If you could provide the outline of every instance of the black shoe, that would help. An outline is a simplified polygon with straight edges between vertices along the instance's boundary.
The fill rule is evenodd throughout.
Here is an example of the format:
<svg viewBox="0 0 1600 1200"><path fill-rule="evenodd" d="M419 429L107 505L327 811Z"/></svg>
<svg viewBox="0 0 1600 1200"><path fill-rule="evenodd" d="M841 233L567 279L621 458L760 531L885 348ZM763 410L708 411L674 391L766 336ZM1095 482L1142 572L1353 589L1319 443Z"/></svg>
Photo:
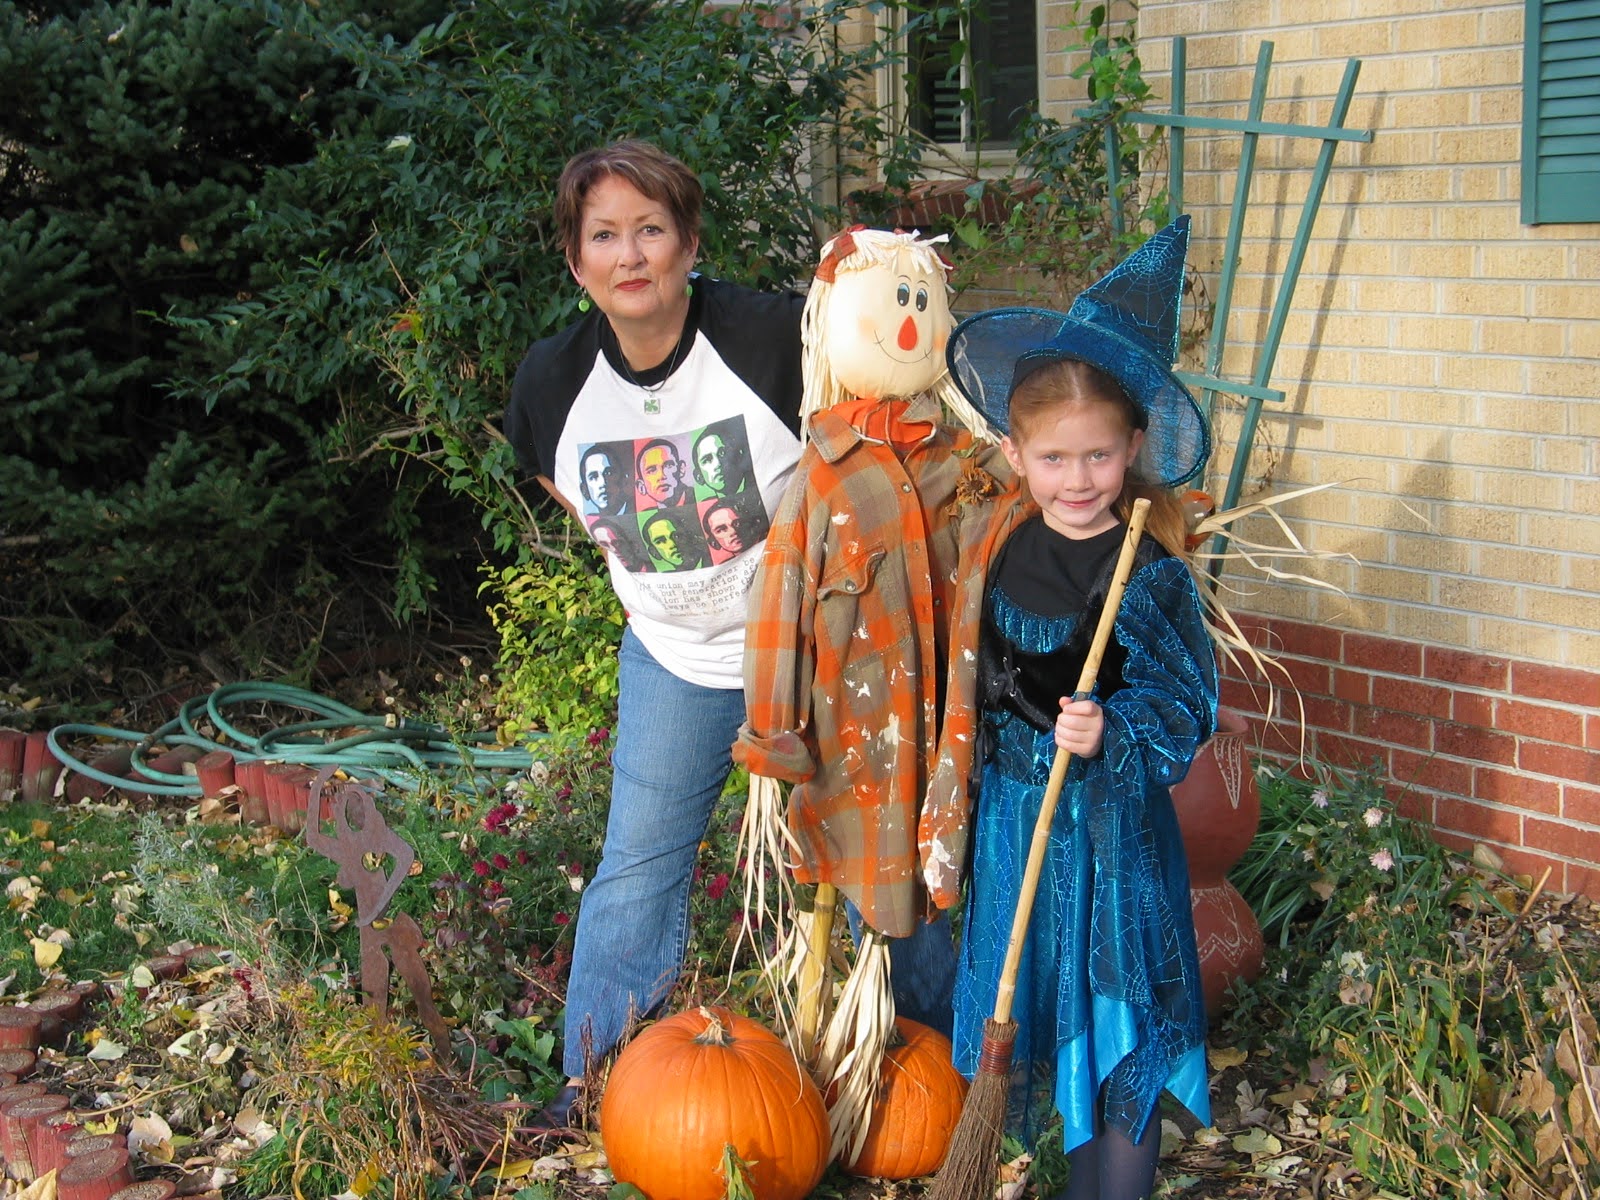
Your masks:
<svg viewBox="0 0 1600 1200"><path fill-rule="evenodd" d="M572 1128L582 1112L582 1089L580 1085L567 1084L560 1090L546 1107L534 1118L529 1128L537 1132L557 1132Z"/></svg>

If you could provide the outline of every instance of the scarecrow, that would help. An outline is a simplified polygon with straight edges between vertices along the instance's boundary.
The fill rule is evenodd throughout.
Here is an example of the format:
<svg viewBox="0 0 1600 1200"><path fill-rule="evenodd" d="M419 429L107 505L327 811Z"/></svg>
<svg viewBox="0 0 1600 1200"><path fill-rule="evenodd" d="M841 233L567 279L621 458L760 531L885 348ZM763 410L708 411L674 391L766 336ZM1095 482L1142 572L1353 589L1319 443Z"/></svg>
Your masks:
<svg viewBox="0 0 1600 1200"><path fill-rule="evenodd" d="M978 610L984 571L978 545L985 507L1005 491L1009 472L987 426L950 381L944 355L951 328L946 267L930 238L856 228L827 243L806 304L803 457L768 538L754 587L746 653L747 720L734 754L752 773L747 821L747 910L762 893L765 870L816 888L810 913L796 913L792 891L778 905L780 1023L833 1100L830 1117L836 1153L860 1144L894 1014L889 939L905 950L914 939L949 937L945 923L928 933L937 912L924 881L918 821L935 762L948 746L973 744L974 713L943 705L951 613ZM828 950L839 892L860 916L854 965L825 1030ZM946 980L920 981L923 991L943 991ZM785 810L779 784L791 787Z"/></svg>

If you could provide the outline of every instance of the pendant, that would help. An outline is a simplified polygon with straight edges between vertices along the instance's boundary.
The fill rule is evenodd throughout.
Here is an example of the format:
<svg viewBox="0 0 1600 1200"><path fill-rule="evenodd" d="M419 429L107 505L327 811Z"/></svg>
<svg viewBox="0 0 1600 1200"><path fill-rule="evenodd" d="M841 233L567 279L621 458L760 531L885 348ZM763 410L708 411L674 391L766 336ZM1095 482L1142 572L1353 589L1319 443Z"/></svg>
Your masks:
<svg viewBox="0 0 1600 1200"><path fill-rule="evenodd" d="M647 415L660 415L661 409L659 396L655 394L647 394L643 404L643 412Z"/></svg>

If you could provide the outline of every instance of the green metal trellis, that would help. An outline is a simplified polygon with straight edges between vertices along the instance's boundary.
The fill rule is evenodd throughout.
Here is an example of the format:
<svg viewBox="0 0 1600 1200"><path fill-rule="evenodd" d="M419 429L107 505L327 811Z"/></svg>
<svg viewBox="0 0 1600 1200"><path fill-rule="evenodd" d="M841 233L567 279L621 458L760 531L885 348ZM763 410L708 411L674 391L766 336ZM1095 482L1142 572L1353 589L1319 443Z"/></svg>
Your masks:
<svg viewBox="0 0 1600 1200"><path fill-rule="evenodd" d="M1286 393L1270 386L1275 360L1335 152L1341 142L1371 142L1373 131L1344 128L1360 67L1359 59L1349 59L1326 126L1313 126L1262 120L1274 43L1265 40L1259 47L1247 115L1244 119L1196 116L1185 113L1186 39L1174 38L1172 66L1172 111L1166 114L1143 112L1128 114L1131 122L1169 127L1169 193L1172 217L1182 214L1186 130L1239 132L1242 143L1203 373L1176 372L1200 397L1203 413L1211 420L1218 392L1243 399L1242 423L1221 506L1225 510L1237 505L1264 401L1282 402ZM1220 377L1246 211L1259 140L1262 135L1319 139L1321 144L1283 274L1274 296L1268 327L1247 382L1233 382ZM1113 198L1118 194L1118 156L1114 126L1108 133L1107 160ZM1219 533L1214 548L1220 553L1226 538Z"/></svg>

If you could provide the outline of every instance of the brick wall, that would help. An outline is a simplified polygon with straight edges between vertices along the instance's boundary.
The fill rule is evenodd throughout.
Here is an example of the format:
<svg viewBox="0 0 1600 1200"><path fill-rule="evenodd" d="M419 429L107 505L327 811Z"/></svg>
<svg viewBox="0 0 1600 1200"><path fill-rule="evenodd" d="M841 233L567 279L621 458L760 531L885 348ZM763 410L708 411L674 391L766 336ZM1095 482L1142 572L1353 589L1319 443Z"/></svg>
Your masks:
<svg viewBox="0 0 1600 1200"><path fill-rule="evenodd" d="M1303 705L1306 756L1335 767L1354 768L1377 763L1403 813L1434 824L1441 842L1465 850L1485 843L1514 871L1537 878L1549 867L1549 889L1600 895L1600 701L1600 672L1490 656L1278 618L1242 620L1254 644L1270 649L1288 674L1272 676L1278 692L1236 675L1224 681L1223 702L1249 717L1257 749L1280 760L1295 760L1301 752L1299 716Z"/></svg>
<svg viewBox="0 0 1600 1200"><path fill-rule="evenodd" d="M1600 892L1600 518L1600 225L1522 226L1519 211L1523 3L1504 0L1345 0L1306 6L1275 0L1143 0L1138 17L1141 53L1164 110L1173 34L1187 35L1189 111L1241 117L1260 41L1275 43L1267 120L1322 123L1349 55L1363 62L1348 125L1376 131L1372 144L1339 149L1272 382L1289 398L1265 414L1250 481L1274 491L1337 479L1344 485L1293 508L1293 521L1311 547L1344 557L1304 568L1337 591L1264 580L1247 568L1229 567L1230 606L1285 651L1305 695L1313 752L1333 763L1380 758L1411 808L1452 844L1490 843L1521 871L1556 863L1550 887ZM1259 343L1308 179L1315 148L1263 137L1229 335L1243 348ZM1240 148L1237 136L1191 134L1186 206L1195 218L1192 260L1214 282ZM1226 478L1235 423L1224 418L1213 479ZM1255 360L1242 348L1225 359L1224 375L1245 379ZM1266 747L1285 749L1283 713L1260 733ZM1261 710L1237 681L1228 694L1238 708Z"/></svg>

